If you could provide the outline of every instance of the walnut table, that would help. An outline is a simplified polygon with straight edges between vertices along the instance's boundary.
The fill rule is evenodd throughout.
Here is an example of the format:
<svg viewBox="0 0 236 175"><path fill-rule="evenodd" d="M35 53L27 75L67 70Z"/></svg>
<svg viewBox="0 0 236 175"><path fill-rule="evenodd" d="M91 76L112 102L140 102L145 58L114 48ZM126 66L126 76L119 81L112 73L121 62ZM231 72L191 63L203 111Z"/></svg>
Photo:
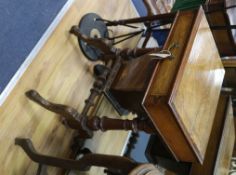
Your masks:
<svg viewBox="0 0 236 175"><path fill-rule="evenodd" d="M197 10L178 12L173 23L168 37L163 49L171 49L173 55L172 59L161 61L155 61L152 57L148 55L130 62L123 66L117 76L113 84L112 89L114 95L123 106L139 114L148 116L154 124L156 129L173 155L177 160L191 162L203 162L214 118L224 75L224 71L217 48L210 30L203 10L201 8Z"/></svg>

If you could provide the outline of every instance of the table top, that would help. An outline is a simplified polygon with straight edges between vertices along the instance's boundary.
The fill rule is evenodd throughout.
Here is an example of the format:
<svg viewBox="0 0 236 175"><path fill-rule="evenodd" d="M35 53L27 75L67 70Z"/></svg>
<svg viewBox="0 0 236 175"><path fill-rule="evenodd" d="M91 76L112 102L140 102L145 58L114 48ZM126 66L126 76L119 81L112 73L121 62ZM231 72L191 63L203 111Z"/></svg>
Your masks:
<svg viewBox="0 0 236 175"><path fill-rule="evenodd" d="M217 108L217 111L213 126L211 133L210 139L207 148L206 157L204 160L203 164L196 163L191 165L191 170L190 174L193 175L205 174L224 175L228 174L230 166L230 163L233 151L235 138L235 131L234 127L235 123L234 119L233 114L231 99L227 95L221 94Z"/></svg>
<svg viewBox="0 0 236 175"><path fill-rule="evenodd" d="M175 137L171 136L172 128L163 128L163 122L168 117L156 112L162 108L162 113L169 109L177 122L177 125L172 127L180 127L197 157L200 162L203 161L210 134L219 96L220 91L224 75L224 70L221 62L220 57L206 19L203 10L200 8L197 14L188 12L184 12L177 17L170 34L164 47L167 49L172 43L176 43L180 46L172 50L174 57L172 60L166 60L157 65L155 71L154 71L143 101L143 105L158 130L165 139L166 142L170 144L173 140L166 139ZM165 101L168 105L168 107L164 108L161 101ZM176 132L176 139L179 139ZM190 32L190 37L188 36L188 32ZM188 20L192 18L192 22ZM163 131L159 131L161 127Z"/></svg>

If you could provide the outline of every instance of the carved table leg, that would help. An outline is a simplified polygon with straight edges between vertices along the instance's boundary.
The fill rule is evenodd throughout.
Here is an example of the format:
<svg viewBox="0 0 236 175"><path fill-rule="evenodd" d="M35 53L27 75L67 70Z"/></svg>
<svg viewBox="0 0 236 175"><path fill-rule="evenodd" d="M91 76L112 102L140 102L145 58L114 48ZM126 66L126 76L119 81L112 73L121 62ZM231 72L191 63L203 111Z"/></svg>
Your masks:
<svg viewBox="0 0 236 175"><path fill-rule="evenodd" d="M87 132L90 131L90 132L100 130L104 131L109 130L131 130L135 132L140 131L144 131L148 133L154 133L157 131L156 130L152 123L149 119L145 120L141 120L138 118L131 120L116 119L105 117L100 118L100 117L95 116L89 119L88 119L86 115L81 117L77 111L77 110L71 107L65 105L57 104L50 102L41 97L36 91L33 90L26 92L27 97L28 97L32 100L40 105L45 108L60 115L65 118L65 121L70 128L78 130L82 137L83 136L88 136ZM87 120L83 120L84 116Z"/></svg>
<svg viewBox="0 0 236 175"><path fill-rule="evenodd" d="M84 138L88 138L92 136L91 130L90 132L81 126L81 123L82 117L80 117L79 113L74 108L64 105L60 104L56 104L48 101L41 96L38 92L34 90L30 90L25 93L27 97L41 106L52 112L59 114L62 118L64 123L70 127L70 128L78 130L80 137Z"/></svg>
<svg viewBox="0 0 236 175"><path fill-rule="evenodd" d="M15 140L15 144L20 146L30 158L32 160L42 165L47 165L61 168L69 170L75 170L86 171L92 166L104 167L110 169L122 172L125 174L127 174L139 164L127 158L119 156L106 155L98 154L86 154L81 158L78 160L65 159L44 155L37 153L32 143L29 139L20 138L16 138Z"/></svg>
<svg viewBox="0 0 236 175"><path fill-rule="evenodd" d="M87 121L87 124L88 128L94 131L101 130L101 131L112 130L132 130L133 132L144 131L144 132L152 134L152 133L156 133L156 130L152 123L149 119L143 120L138 119L140 118L136 118L132 120L116 119L106 117L106 116L101 118L96 116Z"/></svg>
<svg viewBox="0 0 236 175"><path fill-rule="evenodd" d="M55 113L60 114L67 123L66 124L73 129L77 129L81 138L91 138L93 135L92 131L88 129L86 125L87 119L87 115L90 109L95 105L95 101L97 100L99 95L101 95L104 89L107 85L106 82L105 82L110 71L109 68L105 68L103 72L96 79L91 90L90 89L91 92L89 96L85 101L85 105L80 115L74 108L65 105L57 104L48 101L41 96L38 92L34 90L30 90L25 93L27 97L41 106Z"/></svg>

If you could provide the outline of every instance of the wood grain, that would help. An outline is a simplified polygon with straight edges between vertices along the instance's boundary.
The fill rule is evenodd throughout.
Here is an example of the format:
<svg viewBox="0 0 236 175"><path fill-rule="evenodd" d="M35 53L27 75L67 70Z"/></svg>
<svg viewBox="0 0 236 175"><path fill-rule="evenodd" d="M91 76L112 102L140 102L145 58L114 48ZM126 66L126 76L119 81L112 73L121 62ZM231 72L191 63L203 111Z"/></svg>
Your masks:
<svg viewBox="0 0 236 175"><path fill-rule="evenodd" d="M154 80L149 84L153 84L150 86L149 93L151 95L167 95L169 92L171 87L171 83L175 77L176 73L178 70L178 65L180 65L183 52L186 48L186 44L190 36L192 27L193 27L193 21L194 23L196 13L186 12L184 12L180 14L176 14L178 15L175 20L172 28L163 49L169 49L167 48L174 44L178 45L178 48L175 48L171 50L172 53L174 57L173 59L169 60L162 61L161 63L156 66L155 75L152 79ZM181 31L186 31L184 32L179 32Z"/></svg>
<svg viewBox="0 0 236 175"><path fill-rule="evenodd" d="M179 46L171 50L174 57L172 60L166 60L157 65L150 82L143 103L145 109L170 150L178 160L194 162L198 161L203 163L206 148L215 114L217 103L219 96L221 85L223 81L224 71L217 49L206 20L203 10L199 9L198 11L184 11L179 13L172 27L164 48L167 49L175 43Z"/></svg>
<svg viewBox="0 0 236 175"><path fill-rule="evenodd" d="M171 106L175 109L175 111L178 115L184 129L187 134L187 137L192 141L197 152L199 152L201 159L203 159L207 146L214 118L220 91L222 83L224 76L224 70L212 35L205 17L203 17L200 24L189 55L187 55L187 62L184 67L181 65L180 69L183 70L182 76L177 78L176 83L179 79L179 83L174 84L174 90L173 90L170 102Z"/></svg>
<svg viewBox="0 0 236 175"><path fill-rule="evenodd" d="M146 56L146 55L136 59L132 60L122 65L115 80L114 80L112 88L116 90L130 91L145 91L146 88L152 74L154 68L158 61L151 57L152 56Z"/></svg>
<svg viewBox="0 0 236 175"><path fill-rule="evenodd" d="M82 54L77 43L77 39L73 36L69 35L69 30L72 25L78 24L80 18L87 12L94 12L99 14L105 18L111 19L115 19L131 17L135 17L136 14L130 2L123 0L118 1L112 0L87 0L89 1L76 0L45 44L35 58L15 87L9 96L0 108L0 126L1 130L0 137L0 162L1 166L0 175L20 175L35 174L37 165L30 160L20 148L14 145L14 137L26 137L32 139L37 150L46 154L63 157L67 157L71 153L69 149L73 131L62 126L58 119L58 117L26 99L24 92L32 88L37 90L45 97L52 101L67 104L81 111L84 104L84 99L88 96L93 80L92 68L93 64L87 61ZM124 45L135 46L137 42L137 38L118 47L125 47ZM54 168L49 168L49 174L59 174L62 172ZM124 32L122 28L117 28L114 33L120 33ZM121 136L121 143L128 134ZM120 143L118 147L118 153L122 144ZM103 151L115 151L112 149Z"/></svg>
<svg viewBox="0 0 236 175"><path fill-rule="evenodd" d="M125 147L123 146L127 143L129 136L129 132L125 131L109 131L103 132L99 131L95 133L94 134L93 138L86 141L85 146L89 148L92 152L97 153L105 154L118 155L123 155ZM119 117L119 116L112 106L109 103L106 99L104 99L101 104L99 109L97 113L99 115L103 115L108 116L114 118L132 119L133 117L132 115ZM76 174L83 175L104 175L105 173L103 172L104 168L94 167L93 167L87 172L77 172L73 171L68 175L78 175Z"/></svg>
<svg viewBox="0 0 236 175"><path fill-rule="evenodd" d="M194 161L195 159L193 155L192 156L192 151L189 147L182 133L180 128L173 117L167 104L166 97L171 88L171 84L177 71L182 58L182 53L186 47L186 43L190 35L194 19L194 13L188 12L181 12L176 18L172 26L170 34L164 46L166 50L171 44L176 43L180 46L172 50L172 54L174 55L174 60L166 60L157 65L152 77L151 81L149 83L149 88L147 89L143 104L151 119L154 122L157 129L173 154L177 160ZM178 31L185 31L184 33Z"/></svg>
<svg viewBox="0 0 236 175"><path fill-rule="evenodd" d="M215 165L214 174L215 175L227 175L229 172L230 165L231 163L231 159L233 152L235 140L235 132L234 119L232 107L232 103L230 102L228 106L227 113L226 112L227 117L225 122L221 140L217 157Z"/></svg>
<svg viewBox="0 0 236 175"><path fill-rule="evenodd" d="M227 118L227 108L229 104L229 97L221 94L218 104L214 122L213 121L213 126L211 132L210 138L208 143L207 150L205 156L205 160L204 158L203 164L196 163L192 164L190 175L210 174L213 174L215 168L215 164L220 143L221 142L222 134L225 122Z"/></svg>
<svg viewBox="0 0 236 175"><path fill-rule="evenodd" d="M200 175L204 174L208 175L213 174L211 175L222 174L228 174L230 161L232 156L233 149L235 138L235 132L234 121L232 113L232 106L231 99L226 95L221 94L220 97L219 102L217 106L217 110L210 137L209 142L207 148L205 159L204 158L203 164L197 163L193 163L191 169L189 173L189 175Z"/></svg>

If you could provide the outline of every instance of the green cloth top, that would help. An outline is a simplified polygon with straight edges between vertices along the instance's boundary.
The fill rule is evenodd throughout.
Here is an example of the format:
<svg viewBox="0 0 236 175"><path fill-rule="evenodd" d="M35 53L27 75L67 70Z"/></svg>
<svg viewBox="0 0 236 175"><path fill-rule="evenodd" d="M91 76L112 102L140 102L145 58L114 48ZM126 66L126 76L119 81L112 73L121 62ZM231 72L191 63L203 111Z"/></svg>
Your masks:
<svg viewBox="0 0 236 175"><path fill-rule="evenodd" d="M173 7L171 11L174 12L178 11L179 10L185 10L197 8L201 5L205 3L206 0L176 0L176 2L175 2Z"/></svg>

